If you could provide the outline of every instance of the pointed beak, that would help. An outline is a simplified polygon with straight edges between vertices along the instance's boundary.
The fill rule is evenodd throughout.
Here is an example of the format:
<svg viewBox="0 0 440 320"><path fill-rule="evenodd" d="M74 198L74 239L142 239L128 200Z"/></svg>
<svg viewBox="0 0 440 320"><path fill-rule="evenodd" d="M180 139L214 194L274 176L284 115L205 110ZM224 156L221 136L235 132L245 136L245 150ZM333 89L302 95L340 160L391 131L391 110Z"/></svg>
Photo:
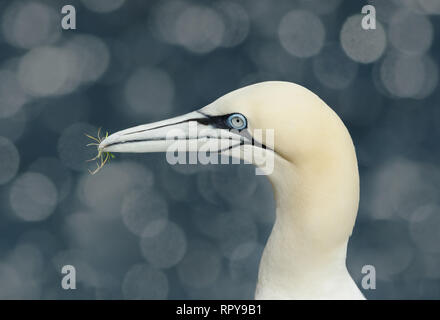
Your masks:
<svg viewBox="0 0 440 320"><path fill-rule="evenodd" d="M117 132L109 136L99 144L99 150L105 152L130 152L134 153L165 152L178 149L187 152L195 152L209 149L210 152L222 152L251 141L249 137L226 127L219 116L209 116L199 111L195 111L184 115L161 121L134 127Z"/></svg>

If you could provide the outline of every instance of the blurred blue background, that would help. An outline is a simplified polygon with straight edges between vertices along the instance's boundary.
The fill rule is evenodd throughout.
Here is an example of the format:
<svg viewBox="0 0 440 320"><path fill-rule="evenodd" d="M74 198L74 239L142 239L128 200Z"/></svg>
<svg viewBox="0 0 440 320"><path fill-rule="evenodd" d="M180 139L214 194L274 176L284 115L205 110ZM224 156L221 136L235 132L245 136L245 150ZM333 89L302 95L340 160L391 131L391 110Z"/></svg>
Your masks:
<svg viewBox="0 0 440 320"><path fill-rule="evenodd" d="M196 110L233 89L265 80L284 80L298 83L314 91L336 111L346 124L356 145L361 179L361 201L355 230L349 244L347 265L354 279L360 286L362 265L370 264L377 268L377 290L362 291L371 299L421 298L440 299L440 149L440 93L438 89L438 59L440 52L440 0L343 1L339 0L287 0L161 1L121 0L43 1L0 1L0 298L33 299L193 299L245 299L253 297L259 260L274 219L274 203L270 185L264 176L256 176L250 165L168 165L163 154L119 154L95 176L86 171L96 165L84 162L96 155L96 149L84 147L89 141L83 133L96 134L98 126L110 132ZM377 29L367 31L360 28L362 5L374 4L377 15ZM76 6L77 30L61 30L61 9L66 3ZM77 290L61 289L61 266L73 264L77 272Z"/></svg>

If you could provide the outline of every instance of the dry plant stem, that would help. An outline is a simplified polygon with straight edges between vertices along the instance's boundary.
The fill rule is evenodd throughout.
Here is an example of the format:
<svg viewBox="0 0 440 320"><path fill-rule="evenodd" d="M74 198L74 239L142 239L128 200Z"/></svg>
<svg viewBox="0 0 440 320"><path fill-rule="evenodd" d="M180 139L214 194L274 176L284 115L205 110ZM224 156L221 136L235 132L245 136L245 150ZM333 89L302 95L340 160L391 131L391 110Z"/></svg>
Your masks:
<svg viewBox="0 0 440 320"><path fill-rule="evenodd" d="M99 150L99 146L102 141L109 136L107 131L105 137L100 137L101 129L100 127L98 130L97 136L96 138L90 135L86 134L85 135L89 138L96 142L93 142L86 145L89 146L97 146L98 148L98 152L97 156L91 159L87 160L88 161L92 161L97 160L97 168L93 171L89 169L89 173L93 175L100 171L107 162L109 162L110 158L114 158L112 154L108 152L104 152L101 150Z"/></svg>

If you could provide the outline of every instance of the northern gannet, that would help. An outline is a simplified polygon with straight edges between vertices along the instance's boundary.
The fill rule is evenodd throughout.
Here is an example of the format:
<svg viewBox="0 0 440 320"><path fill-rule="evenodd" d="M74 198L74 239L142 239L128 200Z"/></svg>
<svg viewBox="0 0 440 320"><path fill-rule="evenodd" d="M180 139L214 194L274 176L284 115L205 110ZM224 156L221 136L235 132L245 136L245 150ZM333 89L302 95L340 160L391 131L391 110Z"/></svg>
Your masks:
<svg viewBox="0 0 440 320"><path fill-rule="evenodd" d="M271 81L251 85L226 94L200 110L170 119L126 129L112 134L100 143L99 150L103 152L166 152L172 143L181 142L187 146L187 151L199 151L208 140L217 142L217 152L229 156L238 149L241 159L259 165L246 151L258 151L272 154L274 161L273 172L267 175L273 187L276 204L276 219L260 262L255 299L365 299L348 272L346 266L347 244L356 219L359 199L359 175L354 145L346 127L334 111L315 94L302 86L289 82ZM259 141L251 135L254 129L274 130L274 147L265 147L264 136ZM218 142L226 140L232 143L229 148L220 148ZM174 130L179 131L177 141L169 135ZM197 132L190 132L189 125L197 126Z"/></svg>

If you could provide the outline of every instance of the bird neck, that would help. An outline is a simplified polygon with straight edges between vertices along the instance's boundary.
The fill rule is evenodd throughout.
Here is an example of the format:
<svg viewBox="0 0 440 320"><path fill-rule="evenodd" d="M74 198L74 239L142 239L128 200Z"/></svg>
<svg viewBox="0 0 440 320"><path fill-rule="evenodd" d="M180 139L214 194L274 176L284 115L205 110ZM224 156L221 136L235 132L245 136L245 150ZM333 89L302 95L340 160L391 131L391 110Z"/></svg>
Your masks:
<svg viewBox="0 0 440 320"><path fill-rule="evenodd" d="M282 298L318 298L323 297L324 288L329 289L329 296L342 286L346 286L348 291L353 290L357 296L359 292L348 273L345 265L347 244L353 228L357 212L359 196L359 183L357 163L353 145L341 153L320 156L318 161L309 160L305 166L296 165L284 160L277 163L274 173L270 178L274 191L277 209L275 223L261 260L256 296L262 298L266 296ZM282 291L284 295L278 296Z"/></svg>

